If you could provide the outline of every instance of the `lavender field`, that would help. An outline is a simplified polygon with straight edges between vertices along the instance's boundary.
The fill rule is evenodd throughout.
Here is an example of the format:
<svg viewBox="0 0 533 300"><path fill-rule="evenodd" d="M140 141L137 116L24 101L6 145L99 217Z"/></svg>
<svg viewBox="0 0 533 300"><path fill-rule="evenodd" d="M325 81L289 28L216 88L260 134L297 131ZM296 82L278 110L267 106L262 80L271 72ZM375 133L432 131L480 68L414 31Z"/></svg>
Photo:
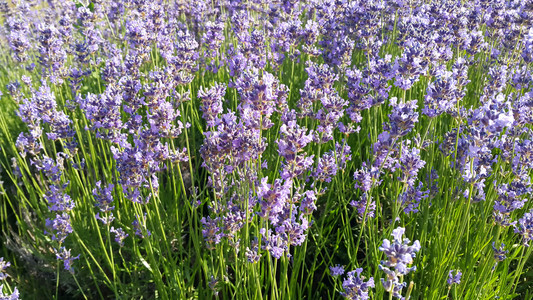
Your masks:
<svg viewBox="0 0 533 300"><path fill-rule="evenodd" d="M533 179L533 0L273 0L0 0L0 299L484 299L533 299Z"/></svg>

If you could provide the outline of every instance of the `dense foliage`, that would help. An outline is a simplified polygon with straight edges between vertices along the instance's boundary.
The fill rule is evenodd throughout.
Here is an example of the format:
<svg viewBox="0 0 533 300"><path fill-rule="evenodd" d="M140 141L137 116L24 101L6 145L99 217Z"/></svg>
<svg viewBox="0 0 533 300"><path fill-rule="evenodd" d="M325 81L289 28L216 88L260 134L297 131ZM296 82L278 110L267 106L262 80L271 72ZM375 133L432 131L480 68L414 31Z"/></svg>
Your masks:
<svg viewBox="0 0 533 300"><path fill-rule="evenodd" d="M2 299L58 299L329 299L333 298L362 299L531 299L533 218L531 169L533 158L533 0L432 1L428 0L287 0L277 1L255 0L119 0L1 0L0 128L2 175L0 211L3 244L0 275Z"/></svg>

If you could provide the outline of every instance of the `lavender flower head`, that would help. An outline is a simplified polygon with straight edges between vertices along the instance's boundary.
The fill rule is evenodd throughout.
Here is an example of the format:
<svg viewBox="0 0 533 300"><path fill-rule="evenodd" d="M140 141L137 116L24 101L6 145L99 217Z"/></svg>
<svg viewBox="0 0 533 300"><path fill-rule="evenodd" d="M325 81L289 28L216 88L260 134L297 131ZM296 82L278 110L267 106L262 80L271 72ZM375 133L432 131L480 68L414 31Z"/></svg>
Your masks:
<svg viewBox="0 0 533 300"><path fill-rule="evenodd" d="M15 287L11 295L7 295L3 293L3 284L0 284L0 299L5 300L18 300L20 295L18 290L17 287Z"/></svg>
<svg viewBox="0 0 533 300"><path fill-rule="evenodd" d="M219 219L218 217L213 219L210 216L201 218L202 227L203 225L202 233L207 245L206 245L209 250L214 250L217 244L221 242L221 240L224 235L221 228L218 224Z"/></svg>
<svg viewBox="0 0 533 300"><path fill-rule="evenodd" d="M317 209L316 204L317 198L317 194L316 192L312 190L308 190L303 193L303 195L301 195L300 210L304 215L310 215Z"/></svg>
<svg viewBox="0 0 533 300"><path fill-rule="evenodd" d="M358 268L354 271L347 272L347 276L344 280L342 286L345 291L340 294L347 299L359 300L366 300L370 298L368 293L370 288L374 288L374 281L372 277L367 281L364 281L365 277L360 276L363 270L362 268Z"/></svg>
<svg viewBox="0 0 533 300"><path fill-rule="evenodd" d="M295 119L295 111L287 111L282 115L283 124L280 128L280 137L277 141L279 155L286 159L282 163L281 178L286 180L292 178L298 177L308 170L313 165L313 155L307 157L304 149L313 139L312 132L308 132L307 128L298 125Z"/></svg>
<svg viewBox="0 0 533 300"><path fill-rule="evenodd" d="M114 210L114 206L111 205L114 200L112 194L114 187L113 183L106 186L108 187L102 187L101 181L98 181L96 184L97 187L92 190L92 193L96 201L95 206L99 208L101 212L106 213L106 216L102 217L97 212L96 218L103 222L105 224L110 224L114 219L112 212Z"/></svg>
<svg viewBox="0 0 533 300"><path fill-rule="evenodd" d="M327 182L327 183L331 182L332 178L336 175L338 170L338 166L336 160L335 154L332 150L328 152L324 153L324 155L318 159L316 170L312 173L314 178L319 181Z"/></svg>
<svg viewBox="0 0 533 300"><path fill-rule="evenodd" d="M57 260L62 260L64 263L64 269L74 274L74 270L72 265L74 260L79 258L80 255L73 257L71 254L71 249L67 250L65 247L61 247L58 251L54 249L56 256Z"/></svg>
<svg viewBox="0 0 533 300"><path fill-rule="evenodd" d="M416 266L409 268L407 267L412 264L415 253L419 251L421 247L418 240L414 241L413 245L409 246L410 240L406 238L402 238L405 232L405 228L399 227L393 230L392 235L394 239L392 243L387 239L384 239L383 243L379 250L383 252L387 255L387 260L380 262L386 267L391 268L395 268L398 273L402 275L405 275L412 271L416 271Z"/></svg>
<svg viewBox="0 0 533 300"><path fill-rule="evenodd" d="M68 235L73 232L70 220L70 216L66 213L64 211L61 215L57 214L54 220L46 219L46 227L51 230L56 232L44 232L51 234L52 240L56 240L60 244L62 244Z"/></svg>
<svg viewBox="0 0 533 300"><path fill-rule="evenodd" d="M286 206L286 202L289 200L291 183L289 180L284 182L280 179L276 179L273 184L268 184L268 177L263 177L257 189L257 194L260 199L261 211L258 215L264 218L268 218L275 226L279 220L279 215L283 213L283 211Z"/></svg>
<svg viewBox="0 0 533 300"><path fill-rule="evenodd" d="M389 123L384 126L385 131L390 131L391 136L397 137L404 136L410 132L418 121L417 100L409 101L405 103L397 103L397 97L390 98L390 105L394 108L389 116Z"/></svg>
<svg viewBox="0 0 533 300"><path fill-rule="evenodd" d="M48 207L50 211L69 211L73 209L75 205L70 196L64 193L63 194L63 190L55 185L50 185L49 190L44 197L49 205Z"/></svg>
<svg viewBox="0 0 533 300"><path fill-rule="evenodd" d="M423 190L423 184L419 182L418 186L415 185L408 187L407 191L399 195L398 200L404 208L403 210L405 214L413 213L417 213L419 210L419 205L422 199L426 198L430 195L428 190Z"/></svg>
<svg viewBox="0 0 533 300"><path fill-rule="evenodd" d="M213 127L217 125L217 121L218 117L223 111L222 103L224 96L226 92L226 86L223 84L214 83L216 84L212 87L204 90L201 86L198 92L198 96L201 100L200 110L203 112L202 117L207 123L207 127Z"/></svg>
<svg viewBox="0 0 533 300"><path fill-rule="evenodd" d="M494 259L496 260L496 264L498 262L504 261L507 258L506 255L509 251L508 250L504 250L505 248L505 244L502 243L499 247L496 247L496 243L494 242L492 243L492 247L494 254Z"/></svg>
<svg viewBox="0 0 533 300"><path fill-rule="evenodd" d="M15 287L10 295L6 294L4 294L3 289L3 284L0 284L0 299L3 300L18 300L19 298L19 292L17 288ZM5 281L8 276L5 272L6 269L11 266L10 262L5 261L3 257L0 257L0 281Z"/></svg>
<svg viewBox="0 0 533 300"><path fill-rule="evenodd" d="M360 189L364 192L368 192L374 184L379 185L380 183L378 179L379 174L377 168L373 167L368 167L366 162L363 162L361 169L354 172L354 182L355 180L354 189Z"/></svg>
<svg viewBox="0 0 533 300"><path fill-rule="evenodd" d="M519 219L517 223L515 225L514 223L515 229L515 233L520 233L518 234L522 235L524 244L529 247L529 241L533 240L533 210L532 208L529 212L525 213L523 217Z"/></svg>
<svg viewBox="0 0 533 300"><path fill-rule="evenodd" d="M345 271L343 266L337 264L337 265L329 267L332 276L339 276L343 275Z"/></svg>
<svg viewBox="0 0 533 300"><path fill-rule="evenodd" d="M402 182L407 183L410 187L414 186L415 181L419 171L421 169L425 166L426 162L420 158L420 149L416 147L408 147L409 143L405 142L403 145L401 154L400 158L401 172L402 170L401 177L398 179Z"/></svg>
<svg viewBox="0 0 533 300"><path fill-rule="evenodd" d="M124 245L124 239L129 236L122 228L118 228L116 229L113 227L111 227L110 232L115 234L115 240L122 248Z"/></svg>
<svg viewBox="0 0 533 300"><path fill-rule="evenodd" d="M266 228L260 228L260 232L264 239L265 243L262 248L270 253L273 258L279 259L286 251L288 257L290 254L288 250L289 247L283 233L279 234L280 233L273 234L271 229L266 230Z"/></svg>
<svg viewBox="0 0 533 300"><path fill-rule="evenodd" d="M387 276L386 280L382 277L381 281L386 291L393 294L393 297L402 298L401 293L402 288L406 286L406 282L401 282L401 277L402 277L412 271L416 270L416 266L411 267L407 267L412 264L415 253L420 250L420 244L418 240L413 243L413 245L409 246L410 240L406 238L402 239L406 228L399 227L394 229L392 235L394 239L392 243L387 239L384 240L382 246L378 248L387 255L387 260L380 263L379 268L385 272ZM390 269L394 267L394 271Z"/></svg>
<svg viewBox="0 0 533 300"><path fill-rule="evenodd" d="M454 270L450 270L448 275L448 279L447 282L450 286L454 284L460 284L462 275L462 272L459 270L457 270L453 276Z"/></svg>
<svg viewBox="0 0 533 300"><path fill-rule="evenodd" d="M147 229L146 228L146 217L147 213L146 212L143 216L142 221L142 225L137 216L135 216L135 219L132 223L132 225L135 230L135 235L141 238L143 238L145 237L143 233L143 231L146 231L147 236L151 236L151 232Z"/></svg>
<svg viewBox="0 0 533 300"><path fill-rule="evenodd" d="M3 257L0 257L0 281L3 280L5 280L8 276L5 272L6 269L11 266L11 263L7 261L5 261Z"/></svg>
<svg viewBox="0 0 533 300"><path fill-rule="evenodd" d="M257 238L251 241L252 250L248 247L246 248L245 255L249 263L255 263L259 262L259 261L262 256L259 251L259 247Z"/></svg>
<svg viewBox="0 0 533 300"><path fill-rule="evenodd" d="M363 194L360 200L352 200L350 203L351 206L357 209L358 215L359 220L363 221L366 211L366 217L369 218L373 218L375 215L376 204L374 200L370 197L370 201L366 199L368 199L367 193Z"/></svg>

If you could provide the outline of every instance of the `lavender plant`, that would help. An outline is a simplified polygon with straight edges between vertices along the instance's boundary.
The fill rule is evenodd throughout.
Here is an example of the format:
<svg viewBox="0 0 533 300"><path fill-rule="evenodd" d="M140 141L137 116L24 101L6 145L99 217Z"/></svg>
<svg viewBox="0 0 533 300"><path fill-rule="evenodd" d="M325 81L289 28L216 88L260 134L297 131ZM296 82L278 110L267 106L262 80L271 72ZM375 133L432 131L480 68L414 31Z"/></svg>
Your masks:
<svg viewBox="0 0 533 300"><path fill-rule="evenodd" d="M530 1L316 0L291 1L57 0L0 0L0 163L0 225L2 229L2 254L12 265L0 258L0 298L93 299L142 298L152 299L225 298L246 299L385 299L531 299L532 192L533 143L533 6Z"/></svg>

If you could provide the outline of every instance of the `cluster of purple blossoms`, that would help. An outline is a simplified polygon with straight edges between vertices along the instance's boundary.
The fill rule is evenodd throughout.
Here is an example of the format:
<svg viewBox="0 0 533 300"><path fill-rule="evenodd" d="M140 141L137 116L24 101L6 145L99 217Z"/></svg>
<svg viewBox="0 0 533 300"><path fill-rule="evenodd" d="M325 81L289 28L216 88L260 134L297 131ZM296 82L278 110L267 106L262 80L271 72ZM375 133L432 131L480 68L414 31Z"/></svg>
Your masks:
<svg viewBox="0 0 533 300"><path fill-rule="evenodd" d="M335 146L335 150L332 150L325 153L320 157L319 157L316 169L312 175L316 180L330 183L332 179L338 172L346 167L346 163L351 160L351 155L350 146L346 145L342 140L342 144L337 142Z"/></svg>
<svg viewBox="0 0 533 300"><path fill-rule="evenodd" d="M370 200L366 200L368 199L368 197L366 193L364 193L361 198L360 200L352 200L350 203L351 206L357 209L358 216L359 220L363 221L365 218L365 214L367 218L373 218L375 215L376 204L374 200L370 197Z"/></svg>
<svg viewBox="0 0 533 300"><path fill-rule="evenodd" d="M112 195L114 188L114 184L109 184L105 187L102 187L101 181L96 182L96 188L93 189L92 193L96 201L95 206L101 211L96 214L96 219L100 220L104 225L109 226L115 219L112 211L113 211L115 207L112 204L114 200ZM124 244L124 239L129 235L121 228L117 228L111 227L110 232L115 234L115 241L122 247ZM103 213L103 216L100 216L100 213Z"/></svg>
<svg viewBox="0 0 533 300"><path fill-rule="evenodd" d="M49 205L49 211L63 211L68 212L73 209L75 205L70 196L62 191L66 186L59 187L55 185L50 185L48 191L43 198L46 200Z"/></svg>
<svg viewBox="0 0 533 300"><path fill-rule="evenodd" d="M401 155L400 153L399 162L401 174L399 180L399 181L407 184L410 186L414 186L415 181L417 177L419 171L425 166L426 162L420 158L420 149L417 147L409 147L410 141L402 144Z"/></svg>
<svg viewBox="0 0 533 300"><path fill-rule="evenodd" d="M186 161L188 160L186 149L178 150L171 149L168 142L163 143L161 139L165 137L175 138L180 133L182 124L178 123L178 129L168 123L166 127L162 120L151 124L150 128L142 128L133 139L133 145L123 139L119 144L123 149L112 146L111 150L117 163L117 169L120 173L120 179L119 181L126 196L134 202L144 204L148 202L152 195L143 196L141 191L145 188L158 190L159 185L157 173L163 170L165 161L170 161L174 163ZM169 113L167 116L177 116ZM166 116L162 119L168 120Z"/></svg>
<svg viewBox="0 0 533 300"><path fill-rule="evenodd" d="M45 231L45 233L49 233L52 237L52 240L54 240L61 244L63 243L68 235L73 232L73 227L72 229L70 215L65 212L61 214L56 214L54 219L46 219L46 227L53 232L49 232Z"/></svg>
<svg viewBox="0 0 533 300"><path fill-rule="evenodd" d="M39 23L37 28L37 32L39 36L39 44L38 48L39 56L39 62L43 68L43 74L50 79L51 82L61 84L63 81L64 74L66 73L65 66L67 55L66 51L63 46L64 42L60 32L53 24Z"/></svg>
<svg viewBox="0 0 533 300"><path fill-rule="evenodd" d="M325 185L349 165L352 150L344 141L326 145L327 152L309 156L310 145L328 143L336 138L336 128L347 137L370 109L386 102L393 84L403 91L426 92L420 112L431 118L468 120L468 126L462 125L446 134L442 148L465 182L465 197L477 202L495 195L486 191L485 182L500 171L491 169L499 159L511 165L513 179L497 186L494 208L495 221L502 226L514 225L526 244L531 240L531 213L512 223L511 213L526 206L531 190L529 171L533 165L533 145L526 137L532 133L514 129L528 126L533 120L533 80L529 65L533 60L532 1L445 1L341 1L283 1L272 3L229 1L178 3L166 1L93 1L91 8L50 0L45 19L33 17L33 1L14 1L6 17L7 42L14 60L24 63L34 55L41 67L20 65L33 74L40 72L42 85L34 91L32 78L26 76L21 79L28 89L15 82L7 88L20 105L18 115L27 125L30 133L21 133L15 143L23 159L29 156L32 166L53 183L45 183L44 199L56 218L46 222L52 238L60 244L56 254L70 271L74 258L64 246L67 235L73 231L69 213L76 208L63 174L63 160L75 157L76 145L69 115L76 110L70 103L61 108L53 92L65 80L96 137L113 143L113 154L120 177L116 188L136 203L146 203L159 188L158 176L168 165L189 159L186 150L170 150L186 126L181 121L180 104L196 93L190 90L196 73L200 69L230 76L229 83L219 82L210 88L201 87L197 94L207 129L200 153L214 197L208 216L201 220L208 249L226 240L237 247L240 228L253 219L269 223L247 248L246 257L251 262L260 261L262 248L277 258L303 242L320 192L314 188ZM365 163L353 173L359 200L350 202L361 217L374 217L376 205L371 196L387 171L406 185L397 199L406 214L419 211L420 201L435 191L431 177L425 188L418 178L426 164L421 157L423 145L405 140L419 120L418 101L391 98L392 113ZM408 268L420 246L402 242L403 228L395 229L393 244L386 240L381 248L389 258L383 269L387 274L386 289L397 296L405 284L397 280L414 268ZM288 87L270 71L287 73L286 65L308 58L306 70L308 77L297 101L298 113L290 108ZM113 184L103 187L99 181L93 191L98 210L97 219L109 226L113 221ZM268 163L267 133L279 116L281 120L276 148L280 161L279 179L262 173ZM459 107L466 93L477 95L477 87L467 89L469 68L475 63L482 69L481 105L468 110ZM360 269L350 272L343 285L346 298L366 299L373 281L363 282ZM236 88L238 109L224 114L223 101L227 88ZM41 154L50 141L63 147L65 153L54 159ZM146 215L136 217L132 224L137 236L151 235L146 228ZM87 93L81 85L99 75L98 94ZM111 227L117 242L122 246L127 234L122 228ZM402 50L394 57L385 53L393 46ZM31 98L22 98L23 89L31 90ZM209 285L214 289L219 279L213 277ZM152 64L156 70L145 71ZM502 248L494 250L504 256ZM348 117L353 123L345 126Z"/></svg>
<svg viewBox="0 0 533 300"><path fill-rule="evenodd" d="M317 208L316 203L317 197L317 193L313 190L307 190L301 195L297 193L295 193L295 198L300 198L300 211L301 211L303 215L312 215L312 214Z"/></svg>
<svg viewBox="0 0 533 300"><path fill-rule="evenodd" d="M256 161L266 149L266 138L262 137L257 122L259 120L249 117L242 117L240 121L232 111L221 116L218 126L209 131L204 133L204 141L200 149L200 154L203 160L202 165L209 171L210 175L208 181L208 185L214 189L216 197L220 199L223 195L227 193L232 184L229 177L234 171L244 173L253 183L257 170L251 168L246 164L251 161Z"/></svg>
<svg viewBox="0 0 533 300"><path fill-rule="evenodd" d="M495 200L494 208L494 212L493 212L496 223L502 226L507 226L511 225L510 216L511 212L522 208L528 200L528 196L532 193L532 189L529 183L520 180L516 180L508 184L501 184L497 189L498 196Z"/></svg>
<svg viewBox="0 0 533 300"><path fill-rule="evenodd" d="M391 113L389 116L389 123L384 124L385 131L388 131L393 138L396 138L404 136L411 132L418 120L417 104L417 100L412 100L407 102L403 102L397 103L398 99L394 97L390 99L390 104L393 108Z"/></svg>
<svg viewBox="0 0 533 300"><path fill-rule="evenodd" d="M176 72L174 79L181 84L186 84L191 83L194 77L193 73L198 70L198 66L197 59L199 58L198 47L199 45L190 32L186 30L179 30L177 33L177 43L175 47L176 53L169 58L169 62Z"/></svg>
<svg viewBox="0 0 533 300"><path fill-rule="evenodd" d="M209 216L201 218L201 222L203 227L202 232L206 245L209 250L214 250L216 245L219 243L224 235L219 224L219 218L213 219Z"/></svg>
<svg viewBox="0 0 533 300"><path fill-rule="evenodd" d="M124 239L129 236L122 228L119 228L115 229L114 227L110 227L110 232L115 234L115 241L120 245L118 246L123 247L124 245Z"/></svg>
<svg viewBox="0 0 533 300"><path fill-rule="evenodd" d="M99 213L96 214L96 218L102 222L103 224L108 225L115 219L112 212L115 208L112 204L114 200L112 193L114 189L114 185L112 184L107 185L107 187L102 187L101 181L96 182L96 188L92 189L92 193L96 201L95 206L99 208L100 211ZM100 212L103 213L105 215L100 217Z"/></svg>
<svg viewBox="0 0 533 300"><path fill-rule="evenodd" d="M443 113L452 113L457 109L458 102L462 100L466 93L463 89L469 82L467 74L467 66L466 60L460 57L454 64L451 71L447 70L445 65L439 65L429 73L436 79L434 81L430 82L426 90L426 94L424 100L424 107L422 111L424 114L431 118L441 115Z"/></svg>
<svg viewBox="0 0 533 300"><path fill-rule="evenodd" d="M113 152L114 158L117 162L117 170L121 173L120 184L122 185L123 191L130 200L136 203L146 204L149 200L151 196L143 197L141 194L141 188L150 188L149 177L155 181L157 181L157 177L153 176L156 174L150 174L149 170L153 170L157 167L156 162L150 159L152 157L143 156L143 153L139 146L134 148L125 148L122 152L118 149L113 147L111 149Z"/></svg>
<svg viewBox="0 0 533 300"><path fill-rule="evenodd" d="M214 87L204 90L201 86L198 92L198 96L201 100L200 110L203 112L202 117L206 122L208 127L214 127L218 124L218 120L219 116L223 111L223 98L226 91L226 85L222 84L215 83Z"/></svg>
<svg viewBox="0 0 533 300"><path fill-rule="evenodd" d="M280 137L277 141L279 155L284 158L280 172L281 178L285 180L296 178L300 176L310 169L313 163L313 159L314 155L307 156L304 148L313 141L313 132L304 127L298 125L296 118L296 114L294 110L290 111L286 111L281 118L283 123L280 128Z"/></svg>
<svg viewBox="0 0 533 300"><path fill-rule="evenodd" d="M232 82L232 86L236 88L239 94L241 100L238 109L242 117L246 117L247 125L252 128L263 130L268 129L274 125L270 119L271 116L275 111L281 113L286 109L287 105L286 101L288 94L288 88L283 84L273 75L263 70L260 70L254 67L248 67L243 71L241 75Z"/></svg>
<svg viewBox="0 0 533 300"><path fill-rule="evenodd" d="M410 240L403 237L406 228L399 227L393 230L392 235L394 239L392 243L387 239L384 239L383 243L379 250L385 253L387 257L387 261L382 261L379 267L386 273L387 277L381 281L386 291L393 294L396 298L402 298L401 294L401 290L406 286L406 282L402 282L403 277L412 271L416 271L416 266L409 267L414 261L415 253L421 249L419 241L415 241L410 247Z"/></svg>
<svg viewBox="0 0 533 300"><path fill-rule="evenodd" d="M75 203L71 197L65 191L68 187L68 183L62 183L62 176L64 169L64 158L68 156L63 153L58 153L58 157L55 161L50 158L45 156L42 160L36 159L32 162L39 171L43 172L51 182L48 190L43 197L47 202L49 211L56 213L53 219L47 218L45 221L45 234L49 234L59 247L55 248L57 259L63 260L65 269L73 272L72 265L72 260L78 257L70 257L70 251L63 246L67 236L75 230L72 227L70 213L75 207ZM57 255L57 253L64 253L64 255Z"/></svg>
<svg viewBox="0 0 533 300"><path fill-rule="evenodd" d="M16 15L10 16L6 21L7 28L9 32L7 36L9 45L12 51L12 54L16 61L21 62L26 61L29 56L29 51L31 47L30 38L30 24L26 17L27 9L29 8L25 8L20 4L16 6L19 11Z"/></svg>
<svg viewBox="0 0 533 300"><path fill-rule="evenodd" d="M428 65L428 60L424 59L428 49L425 44L413 39L407 39L404 43L405 47L400 57L396 61L394 67L396 72L395 85L401 89L408 90L412 88L415 83L419 81L421 75L425 75L427 73Z"/></svg>
<svg viewBox="0 0 533 300"><path fill-rule="evenodd" d="M374 186L378 186L381 182L379 179L379 175L380 171L377 167L371 166L370 169L364 161L362 167L354 172L355 189L362 192L360 200L352 200L350 203L351 206L357 209L359 220L364 221L365 217L372 218L375 216L376 203L369 194L369 192Z"/></svg>
<svg viewBox="0 0 533 300"><path fill-rule="evenodd" d="M393 172L399 170L399 175L398 180L404 183L407 189L400 195L398 201L403 204L405 213L414 212L418 212L418 205L421 199L427 197L428 191L422 191L422 184L416 185L418 174L420 170L424 167L426 163L420 156L420 150L424 148L425 144L418 138L402 141L398 144L398 140L409 133L418 121L417 103L416 99L407 103L397 103L397 98L391 98L390 103L393 108L389 118L389 122L383 125L385 131L379 134L377 142L373 144L374 156L374 162L368 167L364 162L362 168L354 173L354 178L356 182L355 188L361 190L366 193L374 186L378 186L381 182L379 178L382 173L386 170ZM352 206L357 207L361 216L364 212L366 207L366 194L363 200L357 201L352 201ZM376 207L372 202L370 208Z"/></svg>
<svg viewBox="0 0 533 300"><path fill-rule="evenodd" d="M332 68L325 64L320 65L312 62L308 62L306 70L309 78L306 80L304 89L300 91L301 97L298 103L298 107L300 111L301 116L310 116L317 120L318 124L314 139L319 143L324 143L333 139L333 133L343 115L348 102L341 97L335 89L334 85L338 80L338 74L335 73ZM320 103L321 107L314 113L313 108L315 103Z"/></svg>
<svg viewBox="0 0 533 300"><path fill-rule="evenodd" d="M48 124L51 131L46 133L47 139L55 141L62 139L66 141L65 147L74 155L76 151L76 144L74 140L75 132L70 126L72 122L64 112L58 109L56 99L49 86L44 84L37 90L32 90L32 96L23 100L19 107L17 114L27 126L29 130L29 135L22 133L19 136L16 143L17 147L20 151L21 156L28 154L32 156L37 156L42 148L41 140L43 132L43 125Z"/></svg>
<svg viewBox="0 0 533 300"><path fill-rule="evenodd" d="M5 261L3 257L0 257L0 282L2 282L0 285L0 299L11 300L18 300L19 298L19 292L17 288L15 286L10 294L4 294L4 283L8 276L6 272L6 269L11 266L11 262Z"/></svg>
<svg viewBox="0 0 533 300"><path fill-rule="evenodd" d="M494 242L492 243L492 247L494 254L494 258L496 262L497 263L503 261L507 258L506 255L509 251L507 250L505 250L505 244L502 243L499 247L496 247L496 243Z"/></svg>
<svg viewBox="0 0 533 300"><path fill-rule="evenodd" d="M280 215L283 213L288 201L290 197L290 188L292 184L291 181L284 181L281 179L276 179L273 184L268 184L268 178L266 177L261 179L257 194L260 200L261 212L258 214L262 217L269 220L274 223L278 223L280 220Z"/></svg>
<svg viewBox="0 0 533 300"><path fill-rule="evenodd" d="M533 209L528 212L525 213L522 218L519 219L514 226L515 227L514 231L522 236L523 244L529 247L529 243L533 238Z"/></svg>
<svg viewBox="0 0 533 300"><path fill-rule="evenodd" d="M67 270L72 273L74 273L73 262L75 259L79 259L80 255L74 256L71 255L71 251L69 248L68 250L64 247L60 247L58 250L54 249L56 256L57 259L63 261L65 270Z"/></svg>
<svg viewBox="0 0 533 300"><path fill-rule="evenodd" d="M407 190L399 195L399 202L403 208L405 214L413 213L417 213L419 210L419 205L422 199L429 197L429 190L423 190L423 183L419 182L418 186L412 185L407 188Z"/></svg>
<svg viewBox="0 0 533 300"><path fill-rule="evenodd" d="M258 241L257 239L254 239L251 244L252 248L251 249L248 247L246 248L246 252L245 254L248 262L251 263L258 263L262 256L259 252Z"/></svg>
<svg viewBox="0 0 533 300"><path fill-rule="evenodd" d="M251 168L249 162L257 161L264 150L264 138L260 139L260 133L268 123L257 123L259 118L252 118L246 115L247 112L254 111L267 120L274 111L271 107L267 110L263 99L281 100L272 96L271 84L264 82L257 85L245 86L243 81L237 81L243 101L239 109L242 120L237 123L237 117L233 114L222 115L216 128L205 134L206 138L200 152L204 158L204 165L216 181L210 181L218 198L212 211L216 216L209 216L202 219L204 237L209 249L214 249L218 243L222 242L222 238L227 238L230 244L238 244L235 238L238 231L243 227L246 217L245 206L253 213L257 203L257 216L269 223L269 230L261 228L262 243L246 249L246 256L251 263L256 262L261 256L259 249L268 251L274 258L279 258L285 253L289 255L289 247L303 244L309 224L307 217L315 210L316 193L311 190L301 192L297 187L293 193L293 181L309 169L313 162L312 158L300 153L306 145L313 140L312 134L297 125L295 111L287 111L283 109L281 135L278 141L278 151L283 160L280 179L276 179L273 183L268 183L268 176L259 180L255 179L257 169ZM230 191L241 186L249 188L253 185L258 197L244 195L244 199L232 196L231 201L223 202L224 196L231 195ZM246 180L236 181L238 177ZM285 102L282 95L281 103ZM270 77L263 75L263 79Z"/></svg>
<svg viewBox="0 0 533 300"><path fill-rule="evenodd" d="M388 55L384 58L372 58L369 62L367 67L361 71L356 68L346 70L345 74L347 81L349 106L347 110L347 114L353 122L360 123L362 119L361 112L375 106L384 103L389 96L389 92L392 87L388 82L393 76L393 71L391 68L391 56Z"/></svg>
<svg viewBox="0 0 533 300"><path fill-rule="evenodd" d="M121 107L123 99L123 94L118 86L110 85L106 88L104 93L97 95L89 93L85 99L79 99L80 108L84 111L86 118L92 123L91 130L97 131L97 137L102 138L106 138L112 141L117 141L120 135L120 130L122 129L123 125L121 118Z"/></svg>
<svg viewBox="0 0 533 300"><path fill-rule="evenodd" d="M343 275L345 272L344 266L338 265L338 264L334 266L330 266L329 268L332 276L334 276L334 277Z"/></svg>
<svg viewBox="0 0 533 300"><path fill-rule="evenodd" d="M240 196L235 193L230 199L225 206L220 209L220 213L222 216L222 226L223 232L225 237L227 237L230 243L236 246L239 244L239 240L237 234L243 227L245 225L246 217L246 211L241 209L239 204L244 201L238 197ZM249 209L249 214L253 213L253 209Z"/></svg>
<svg viewBox="0 0 533 300"><path fill-rule="evenodd" d="M147 229L146 228L146 217L147 213L144 213L144 214L140 221L138 216L135 216L135 218L133 222L132 223L133 229L135 229L135 235L139 237L140 238L144 238L146 233L146 236L151 236L151 232Z"/></svg>
<svg viewBox="0 0 533 300"><path fill-rule="evenodd" d="M523 49L521 55L524 61L524 62L529 63L533 62L533 28L530 28L527 35L525 36L524 41L524 45L522 49Z"/></svg>
<svg viewBox="0 0 533 300"><path fill-rule="evenodd" d="M450 286L454 284L455 284L459 285L461 281L462 273L459 269L455 272L453 271L455 270L450 270L448 276L448 278L447 282ZM454 276L453 273L455 273L456 274Z"/></svg>
<svg viewBox="0 0 533 300"><path fill-rule="evenodd" d="M5 261L3 257L0 257L0 281L6 280L5 279L9 276L5 273L7 268L11 266L11 263L7 261ZM1 288L0 290L1 292Z"/></svg>
<svg viewBox="0 0 533 300"><path fill-rule="evenodd" d="M507 159L511 160L512 170L515 175L520 178L520 181L524 181L524 185L525 184L529 186L528 181L529 177L528 170L533 167L533 161L531 158L533 155L533 142L529 139L525 139L521 140L515 140L513 144L512 142L504 144L501 148L505 148L506 145L509 149L514 149L514 151L509 151L509 153L514 153L514 157L510 157ZM531 133L526 131L526 134Z"/></svg>
<svg viewBox="0 0 533 300"><path fill-rule="evenodd" d="M201 43L204 47L205 51L203 55L204 59L211 59L212 62L206 63L206 69L216 73L220 67L216 63L215 59L218 57L220 48L225 39L224 33L223 32L225 28L225 20L221 19L218 19L214 21L207 21L204 25L204 32L201 38Z"/></svg>
<svg viewBox="0 0 533 300"><path fill-rule="evenodd" d="M485 196L483 189L485 186L484 180L492 174L492 165L499 159L493 154L493 150L509 144L505 132L510 131L515 123L511 105L504 95L494 91L495 87L491 91L487 91L481 96L482 104L479 108L471 109L468 113L468 127L462 126L457 130L453 130L446 134L444 144L447 155L456 155L452 161L452 166L460 170L464 181L475 185L475 193L473 196L474 201L484 200ZM495 74L492 84L496 86L500 85L497 79L502 74ZM471 192L464 191L466 196Z"/></svg>
<svg viewBox="0 0 533 300"><path fill-rule="evenodd" d="M262 228L261 233L264 240L264 244L262 248L263 249L269 252L271 256L277 259L281 258L285 252L288 252L288 247L283 241L283 237L278 234L274 234L270 228L268 231L264 228Z"/></svg>
<svg viewBox="0 0 533 300"><path fill-rule="evenodd" d="M342 286L344 290L341 295L347 299L354 300L366 300L370 299L369 292L370 288L374 288L374 281L371 276L367 281L364 281L365 277L364 276L360 276L363 271L363 268L357 268L356 270L348 272L346 277L343 281Z"/></svg>
<svg viewBox="0 0 533 300"><path fill-rule="evenodd" d="M379 177L378 169L372 166L369 168L365 162L363 162L362 167L358 170L354 172L355 188L360 189L364 192L368 192L375 184L379 185Z"/></svg>

